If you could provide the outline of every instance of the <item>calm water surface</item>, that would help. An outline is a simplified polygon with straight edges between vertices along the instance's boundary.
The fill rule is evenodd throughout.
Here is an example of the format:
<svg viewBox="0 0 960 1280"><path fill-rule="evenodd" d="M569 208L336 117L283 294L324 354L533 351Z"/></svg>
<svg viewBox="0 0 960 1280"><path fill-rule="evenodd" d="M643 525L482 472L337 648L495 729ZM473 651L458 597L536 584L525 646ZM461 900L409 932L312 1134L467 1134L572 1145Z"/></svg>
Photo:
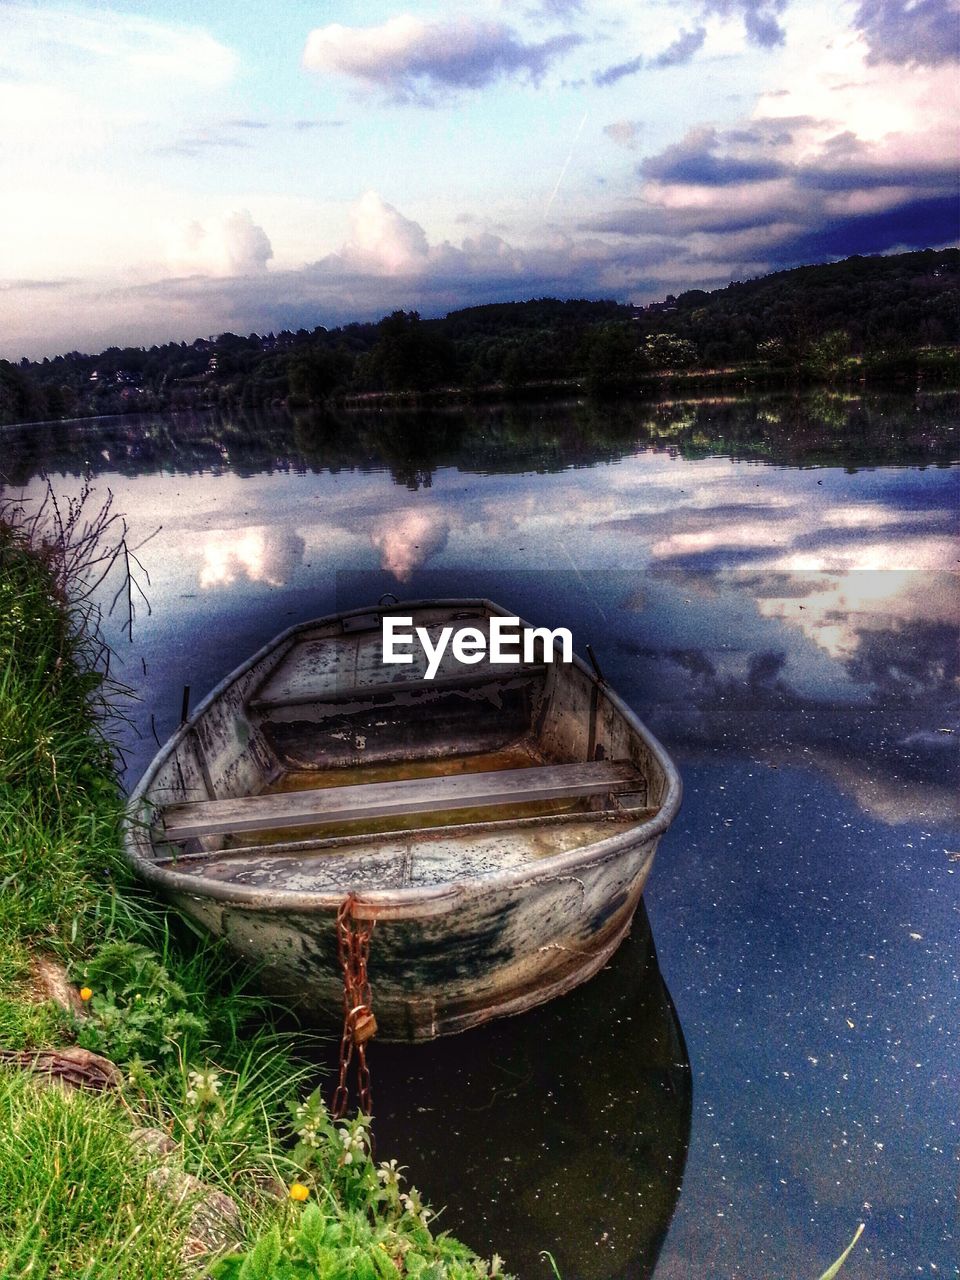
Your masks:
<svg viewBox="0 0 960 1280"><path fill-rule="evenodd" d="M957 1275L960 850L958 783L957 397L904 400L724 401L596 410L577 405L399 417L243 421L160 417L0 433L0 467L11 491L38 498L43 470L60 496L78 493L84 476L126 516L151 581L128 641L113 618L106 626L139 699L126 761L130 783L177 722L184 683L198 696L285 625L380 596L488 595L533 622L570 626L578 649L591 642L610 681L664 741L685 777L685 807L662 843L644 900L657 952L644 916L610 967L583 990L534 1013L425 1048L373 1046L380 1154L399 1157L454 1231L531 1278L550 1274L537 1250L552 1249L567 1279L816 1277L863 1220L868 1228L844 1274L866 1278Z"/></svg>

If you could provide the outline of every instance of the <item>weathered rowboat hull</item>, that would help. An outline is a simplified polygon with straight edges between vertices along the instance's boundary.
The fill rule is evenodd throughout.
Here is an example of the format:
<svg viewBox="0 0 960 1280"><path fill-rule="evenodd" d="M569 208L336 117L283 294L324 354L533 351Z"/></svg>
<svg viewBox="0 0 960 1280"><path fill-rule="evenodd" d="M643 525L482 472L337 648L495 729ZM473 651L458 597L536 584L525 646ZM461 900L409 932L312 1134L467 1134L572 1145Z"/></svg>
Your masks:
<svg viewBox="0 0 960 1280"><path fill-rule="evenodd" d="M627 933L657 848L655 840L627 853L613 852L606 861L547 875L506 888L472 884L424 903L384 902L367 893L356 902L355 917L376 922L371 939L369 970L378 1025L386 1039L418 1040L464 1030L494 1016L518 1013L566 991L591 977L610 957ZM300 1009L330 1024L343 1015L343 983L338 962L334 917L342 898L305 909L288 908L286 904L247 906L167 889L170 898L183 912L229 942L233 950L258 970L260 985Z"/></svg>
<svg viewBox="0 0 960 1280"><path fill-rule="evenodd" d="M607 961L630 927L660 839L680 805L680 781L666 753L625 704L581 661L495 674L472 671L466 685L450 673L429 686L405 679L395 692L362 684L357 657L347 689L338 665L335 688L316 672L339 627L370 614L358 611L289 629L218 686L160 752L129 801L126 848L135 869L189 916L229 942L236 954L256 968L260 986L309 1015L332 1023L342 1016L343 986L337 955L336 912L349 892L355 920L372 922L369 974L380 1033L387 1039L417 1040L462 1030L496 1016L521 1012L585 981ZM214 798L253 795L278 773L304 763L305 742L324 740L307 765L322 779L325 771L407 760L413 749L426 770L451 753L442 736L457 722L457 746L483 754L526 732L546 760L627 760L646 791L641 819L622 809L524 816L525 810L489 821L455 820L440 827L312 835L289 831L281 844L231 848L211 837L165 850L156 812ZM407 603L401 609L432 621L505 613L486 600ZM310 696L288 676L314 680ZM263 694L282 687L282 698Z"/></svg>

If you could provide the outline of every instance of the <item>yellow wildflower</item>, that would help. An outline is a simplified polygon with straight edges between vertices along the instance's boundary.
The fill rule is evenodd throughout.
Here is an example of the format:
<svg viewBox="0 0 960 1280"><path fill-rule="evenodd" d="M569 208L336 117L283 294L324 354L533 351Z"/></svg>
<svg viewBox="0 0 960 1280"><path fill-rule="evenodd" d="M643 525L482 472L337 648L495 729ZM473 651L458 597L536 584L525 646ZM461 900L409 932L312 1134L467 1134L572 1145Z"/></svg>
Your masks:
<svg viewBox="0 0 960 1280"><path fill-rule="evenodd" d="M306 1201L309 1196L310 1192L308 1187L301 1183L296 1182L291 1185L289 1192L289 1196L293 1201L302 1202Z"/></svg>
<svg viewBox="0 0 960 1280"><path fill-rule="evenodd" d="M91 988L85 986L80 989L79 993L80 999L84 1002L88 1002L94 994Z"/></svg>

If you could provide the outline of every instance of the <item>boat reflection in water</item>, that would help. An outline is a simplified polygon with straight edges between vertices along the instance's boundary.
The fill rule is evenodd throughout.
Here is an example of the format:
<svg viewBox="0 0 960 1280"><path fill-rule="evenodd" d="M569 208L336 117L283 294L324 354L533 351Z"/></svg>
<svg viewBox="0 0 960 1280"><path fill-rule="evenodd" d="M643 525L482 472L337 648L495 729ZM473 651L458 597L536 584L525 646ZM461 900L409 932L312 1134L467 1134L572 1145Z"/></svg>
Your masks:
<svg viewBox="0 0 960 1280"><path fill-rule="evenodd" d="M639 1280L652 1274L680 1192L691 1125L691 1072L681 1027L659 969L648 918L642 901L630 934L606 968L583 987L520 1016L498 1020L459 1035L420 1045L376 1044L371 1053L378 1158L413 1162L408 1174L435 1207L446 1206L438 1225L485 1254L502 1253L506 1268L524 1280L553 1275L540 1251L549 1250L565 1280ZM370 971L376 1001L376 939L374 934Z"/></svg>

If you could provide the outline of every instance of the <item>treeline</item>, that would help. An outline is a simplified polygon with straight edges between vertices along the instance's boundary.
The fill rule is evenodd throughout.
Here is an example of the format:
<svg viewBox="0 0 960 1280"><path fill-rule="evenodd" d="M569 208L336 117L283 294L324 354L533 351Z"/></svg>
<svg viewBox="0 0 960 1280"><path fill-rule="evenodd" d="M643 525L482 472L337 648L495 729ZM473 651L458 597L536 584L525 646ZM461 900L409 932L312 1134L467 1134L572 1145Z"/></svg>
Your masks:
<svg viewBox="0 0 960 1280"><path fill-rule="evenodd" d="M244 337L233 333L147 348L111 348L95 356L75 352L38 362L0 363L0 423L204 406L253 409L283 403L293 408L379 394L455 393L468 397L541 395L553 388L581 387L594 394L617 394L670 384L682 389L699 385L768 386L808 382L834 384L915 380L958 381L960 250L927 250L888 257L853 257L843 262L795 269L710 292L693 290L643 308L615 302L551 299L473 307L430 321L400 310L378 322Z"/></svg>

